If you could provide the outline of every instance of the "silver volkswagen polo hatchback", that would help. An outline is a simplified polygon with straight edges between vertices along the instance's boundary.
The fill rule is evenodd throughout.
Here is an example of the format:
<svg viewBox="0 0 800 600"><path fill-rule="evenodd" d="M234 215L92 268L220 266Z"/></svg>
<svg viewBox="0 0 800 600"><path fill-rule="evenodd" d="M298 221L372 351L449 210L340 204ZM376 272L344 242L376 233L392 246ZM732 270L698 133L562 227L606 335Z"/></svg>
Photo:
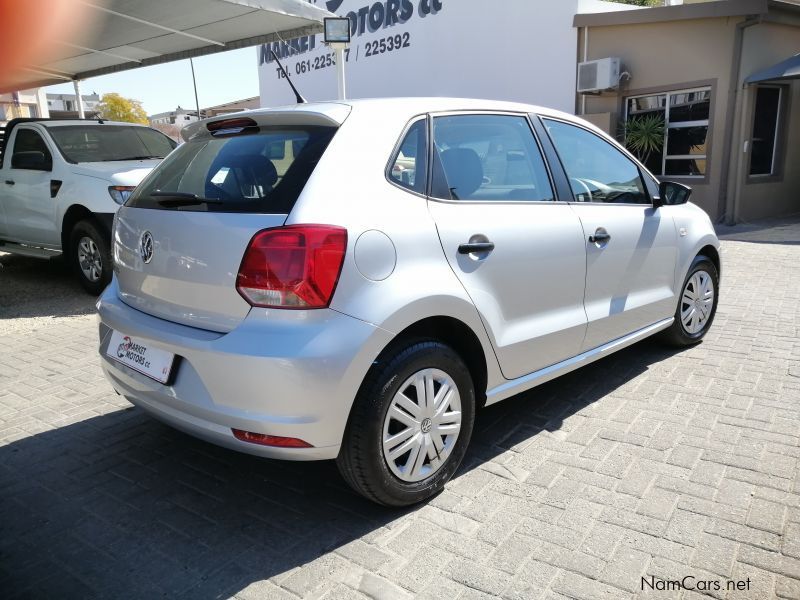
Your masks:
<svg viewBox="0 0 800 600"><path fill-rule="evenodd" d="M616 141L577 117L538 107L493 101L413 98L320 103L248 112L194 123L182 131L185 141L142 182L116 216L113 231L114 278L98 301L100 352L104 372L115 389L135 405L176 428L213 443L263 457L292 460L335 459L345 480L358 492L378 503L397 506L419 502L440 491L458 468L468 446L477 408L503 400L659 332L671 344L688 345L701 341L713 321L719 293L720 247L707 214L688 201L690 190L680 184L658 181Z"/></svg>

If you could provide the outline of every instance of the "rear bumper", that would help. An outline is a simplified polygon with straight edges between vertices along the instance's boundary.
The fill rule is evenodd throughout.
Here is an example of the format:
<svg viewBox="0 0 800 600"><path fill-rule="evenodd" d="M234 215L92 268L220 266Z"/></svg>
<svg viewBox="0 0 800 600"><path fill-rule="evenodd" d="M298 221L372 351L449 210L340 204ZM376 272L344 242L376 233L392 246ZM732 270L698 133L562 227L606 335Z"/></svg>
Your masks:
<svg viewBox="0 0 800 600"><path fill-rule="evenodd" d="M126 305L118 298L116 278L97 301L100 324L100 351L103 371L115 389L133 403L169 425L210 442L236 450L265 457L293 460L331 459L337 456L353 400L373 360L391 339L391 334L375 326L331 310L291 311L253 309L237 328L225 335L170 322L143 313ZM178 355L171 385L163 385L111 359L106 354L112 328ZM270 435L302 439L314 448L286 448L268 447L240 441L233 436L231 428Z"/></svg>

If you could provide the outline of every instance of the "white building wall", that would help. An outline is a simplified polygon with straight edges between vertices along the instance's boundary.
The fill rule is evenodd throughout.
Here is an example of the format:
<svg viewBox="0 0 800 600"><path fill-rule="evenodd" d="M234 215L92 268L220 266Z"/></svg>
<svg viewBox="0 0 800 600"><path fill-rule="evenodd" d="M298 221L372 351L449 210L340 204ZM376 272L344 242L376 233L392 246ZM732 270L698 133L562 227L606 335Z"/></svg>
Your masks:
<svg viewBox="0 0 800 600"><path fill-rule="evenodd" d="M579 0L507 0L491 2L484 0L397 0L377 2L366 0L344 0L335 12L343 17L352 12L356 15L357 27L351 43L347 71L348 97L447 96L511 100L537 104L573 112L575 100L577 33L571 22L578 9ZM323 44L321 34L312 39L302 38L294 47L300 51L281 59L301 93L309 100L329 100L337 97L336 69L326 56L332 52ZM261 47L258 51L261 105L265 107L295 103L289 85L280 79L276 65ZM385 17L388 4L398 6L399 23ZM379 28L369 27L371 13L376 24L381 13L385 16Z"/></svg>

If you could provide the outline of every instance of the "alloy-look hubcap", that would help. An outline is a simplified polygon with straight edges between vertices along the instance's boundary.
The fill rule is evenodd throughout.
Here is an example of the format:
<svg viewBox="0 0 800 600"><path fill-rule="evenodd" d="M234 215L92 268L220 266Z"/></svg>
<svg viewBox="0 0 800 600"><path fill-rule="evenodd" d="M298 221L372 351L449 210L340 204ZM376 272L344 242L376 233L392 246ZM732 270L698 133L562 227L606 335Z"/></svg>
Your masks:
<svg viewBox="0 0 800 600"><path fill-rule="evenodd" d="M688 334L693 335L703 330L710 318L714 302L714 285L710 274L700 269L690 277L684 288L681 300L681 319L683 328Z"/></svg>
<svg viewBox="0 0 800 600"><path fill-rule="evenodd" d="M78 259L81 270L86 278L91 282L96 282L100 280L102 272L102 263L100 251L94 241L90 238L85 236L80 239L78 246Z"/></svg>
<svg viewBox="0 0 800 600"><path fill-rule="evenodd" d="M453 379L442 370L429 368L419 371L407 379L400 387L390 404L383 424L383 455L392 473L404 482L418 482L436 473L447 460L459 436L462 415L459 391Z"/></svg>

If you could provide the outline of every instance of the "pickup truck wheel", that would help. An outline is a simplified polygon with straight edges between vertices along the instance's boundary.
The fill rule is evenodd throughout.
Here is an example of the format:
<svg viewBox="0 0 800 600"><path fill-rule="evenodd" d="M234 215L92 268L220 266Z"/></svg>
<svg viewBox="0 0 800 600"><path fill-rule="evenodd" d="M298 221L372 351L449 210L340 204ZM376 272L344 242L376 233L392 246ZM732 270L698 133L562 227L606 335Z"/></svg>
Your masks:
<svg viewBox="0 0 800 600"><path fill-rule="evenodd" d="M88 220L82 220L75 225L70 235L69 260L81 284L87 292L93 295L99 295L112 279L112 261L109 248L109 243L96 224Z"/></svg>

